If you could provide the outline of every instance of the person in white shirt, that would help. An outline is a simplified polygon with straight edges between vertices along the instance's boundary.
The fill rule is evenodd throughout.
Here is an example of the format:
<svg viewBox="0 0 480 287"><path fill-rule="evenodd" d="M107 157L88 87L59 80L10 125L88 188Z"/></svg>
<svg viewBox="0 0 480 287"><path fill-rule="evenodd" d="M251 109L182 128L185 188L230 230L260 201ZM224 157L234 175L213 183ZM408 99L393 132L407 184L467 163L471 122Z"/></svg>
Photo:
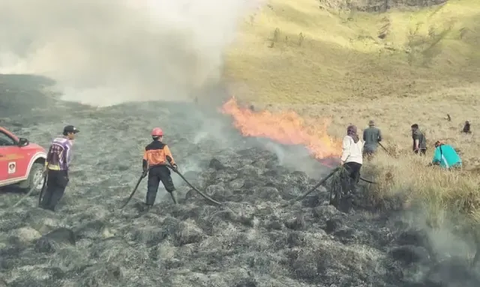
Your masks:
<svg viewBox="0 0 480 287"><path fill-rule="evenodd" d="M351 178L349 187L344 183L344 187L355 193L356 189L356 185L360 178L360 172L363 162L363 150L364 142L361 141L357 133L357 127L353 125L347 126L347 134L343 140L343 150L341 158L341 163L345 168L347 172L349 177Z"/></svg>

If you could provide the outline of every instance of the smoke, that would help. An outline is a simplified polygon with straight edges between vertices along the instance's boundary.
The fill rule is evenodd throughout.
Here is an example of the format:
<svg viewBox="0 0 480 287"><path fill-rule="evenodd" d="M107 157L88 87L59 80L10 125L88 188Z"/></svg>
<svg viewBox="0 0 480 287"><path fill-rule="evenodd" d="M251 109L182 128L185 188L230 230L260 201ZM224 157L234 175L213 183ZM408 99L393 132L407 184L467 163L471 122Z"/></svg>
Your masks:
<svg viewBox="0 0 480 287"><path fill-rule="evenodd" d="M421 207L416 208L402 213L402 218L404 222L408 223L413 229L425 231L428 236L429 242L432 248L436 251L439 258L449 258L453 256L464 258L466 261L474 251L472 249L471 238L465 234L465 229L461 230L458 221L462 222L466 219L459 215L455 215L450 212L442 211L438 215L436 228L433 228L426 223L432 219L428 214L429 210L420 209Z"/></svg>
<svg viewBox="0 0 480 287"><path fill-rule="evenodd" d="M472 225L472 221L467 218L469 217L455 211L440 211L434 218L422 203L418 202L409 210L403 211L400 215L401 221L407 225L410 230L415 230L419 236L418 240L415 245L427 248L432 257L429 263L409 271L405 270L406 277L411 276L415 282L427 282L433 286L441 285L448 286L479 286L480 278L480 271L477 266L471 266L477 248L477 244L474 233L478 233ZM410 236L409 240L417 240ZM426 241L422 242L424 238Z"/></svg>
<svg viewBox="0 0 480 287"><path fill-rule="evenodd" d="M0 1L0 74L37 74L57 80L57 86L63 94L63 99L99 106L103 106L133 101L158 100L189 100L198 89L219 80L221 75L224 49L234 40L237 26L253 5L259 5L257 0L200 0L117 0L113 1L91 0L14 0L16 1Z"/></svg>

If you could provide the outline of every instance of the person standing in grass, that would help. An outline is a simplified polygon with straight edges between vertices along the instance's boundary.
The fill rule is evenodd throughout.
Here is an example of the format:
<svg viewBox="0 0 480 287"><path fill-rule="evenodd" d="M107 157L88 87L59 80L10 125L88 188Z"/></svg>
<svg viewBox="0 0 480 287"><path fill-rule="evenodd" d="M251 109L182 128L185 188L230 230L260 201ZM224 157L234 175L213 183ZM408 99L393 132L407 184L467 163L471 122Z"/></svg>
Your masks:
<svg viewBox="0 0 480 287"><path fill-rule="evenodd" d="M360 139L357 133L357 127L353 125L347 126L347 135L344 137L342 147L343 149L341 159L341 164L345 169L350 179L349 182L350 182L349 186L346 186L347 182L343 182L343 188L348 189L354 193L356 192L356 185L360 178L360 172L363 162L363 149L364 143Z"/></svg>
<svg viewBox="0 0 480 287"><path fill-rule="evenodd" d="M463 133L467 134L471 134L470 124L469 121L465 121L464 128L462 130Z"/></svg>
<svg viewBox="0 0 480 287"><path fill-rule="evenodd" d="M363 151L365 157L366 155L368 159L372 159L371 158L376 151L380 142L382 141L382 137L381 132L379 128L375 127L375 124L373 120L369 120L369 127L363 131L364 150Z"/></svg>
<svg viewBox="0 0 480 287"><path fill-rule="evenodd" d="M414 124L411 126L413 145L413 150L415 154L425 155L426 153L427 148L426 143L426 138L424 134L419 128L418 124Z"/></svg>
<svg viewBox="0 0 480 287"><path fill-rule="evenodd" d="M462 161L459 155L451 145L446 144L442 141L439 140L435 142L435 152L432 161L431 165L438 165L443 168L447 169L454 168L458 168L462 167Z"/></svg>

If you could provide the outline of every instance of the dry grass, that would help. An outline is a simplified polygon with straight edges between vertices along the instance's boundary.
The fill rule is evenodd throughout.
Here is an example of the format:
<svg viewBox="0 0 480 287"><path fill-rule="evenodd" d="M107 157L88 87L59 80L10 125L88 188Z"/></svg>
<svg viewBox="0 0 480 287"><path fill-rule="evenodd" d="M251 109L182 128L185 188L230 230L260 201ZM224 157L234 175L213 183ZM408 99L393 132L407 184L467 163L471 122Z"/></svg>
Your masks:
<svg viewBox="0 0 480 287"><path fill-rule="evenodd" d="M377 122L385 137L384 144L397 153L397 158L391 158L381 151L376 159L365 165L366 170L374 169L380 184L377 188L380 194L406 193L413 202L424 202L434 217L447 209L464 211L475 216L479 206L478 146L479 142L476 132L479 127L475 120L480 108L480 53L477 47L480 43L480 1L468 0L452 1L445 5L413 12L391 11L384 14L371 14L333 11L319 5L316 0L273 0L242 26L237 43L229 52L226 73L233 83L232 88L239 99L266 108L276 110L292 109L315 122L318 117L331 117L333 122L329 129L331 136L342 137L348 124L353 123L363 129L371 118ZM438 139L444 139L460 151L466 170L459 172L448 172L426 167L433 154L433 143ZM426 159L411 155L410 125L417 122L426 133L429 148ZM471 120L474 135L462 135L460 131L465 120ZM452 118L451 122L446 120L447 112Z"/></svg>
<svg viewBox="0 0 480 287"><path fill-rule="evenodd" d="M244 24L238 38L238 43L228 52L227 76L249 88L240 89L237 94L243 98L256 103L292 103L299 104L326 103L358 97L365 99L375 99L390 96L396 97L429 91L442 87L451 87L470 83L478 77L479 52L475 47L479 44L480 2L471 0L456 1L440 7L423 10L415 13L394 11L384 14L347 13L320 9L316 0L287 1L283 0L272 0L256 16ZM378 37L385 34L383 39Z"/></svg>

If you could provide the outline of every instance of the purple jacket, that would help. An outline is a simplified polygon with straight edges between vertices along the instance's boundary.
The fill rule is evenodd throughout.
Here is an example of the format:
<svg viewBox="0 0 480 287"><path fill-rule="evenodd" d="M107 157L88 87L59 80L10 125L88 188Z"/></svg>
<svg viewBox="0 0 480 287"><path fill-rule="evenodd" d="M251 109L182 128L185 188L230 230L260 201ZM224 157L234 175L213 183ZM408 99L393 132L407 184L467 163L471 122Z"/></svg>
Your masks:
<svg viewBox="0 0 480 287"><path fill-rule="evenodd" d="M68 171L72 158L72 153L71 151L73 143L66 138L60 137L54 139L47 154L46 165L48 169L53 170L64 170Z"/></svg>

